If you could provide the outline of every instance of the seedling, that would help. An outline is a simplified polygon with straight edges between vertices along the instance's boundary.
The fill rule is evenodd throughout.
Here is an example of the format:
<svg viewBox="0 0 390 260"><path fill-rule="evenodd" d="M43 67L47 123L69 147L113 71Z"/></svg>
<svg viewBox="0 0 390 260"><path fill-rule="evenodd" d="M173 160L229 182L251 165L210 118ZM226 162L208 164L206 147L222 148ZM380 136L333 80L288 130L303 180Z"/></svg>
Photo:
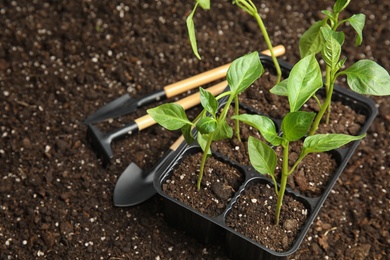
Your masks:
<svg viewBox="0 0 390 260"><path fill-rule="evenodd" d="M353 27L356 32L356 38L355 45L361 45L363 38L362 32L365 22L365 14L356 14L346 19L339 20L339 15L349 4L351 0L337 0L334 5L332 11L324 10L325 18L315 23L302 35L299 44L300 53L302 58L320 53L325 63L325 82L324 86L326 95L322 104L318 101L320 109L314 120L309 135L313 135L318 129L321 120L327 111L326 122L329 123L329 116L331 109L331 103L334 86L336 81L339 76L345 75L349 86L352 90L358 93L368 95L390 95L390 77L387 71L382 67L373 61L365 59L358 61L348 68L342 71L347 58L341 58L341 53L345 38L344 32L338 30L340 26L348 23ZM287 89L294 88L295 82L291 77L273 88L270 92L281 95L288 95L289 100L296 97L290 97ZM308 72L313 68L307 67Z"/></svg>
<svg viewBox="0 0 390 260"><path fill-rule="evenodd" d="M323 11L325 18L311 26L302 36L299 44L301 59L292 69L288 78L279 83L271 89L271 93L287 96L290 106L290 111L283 119L281 127L281 136L277 133L276 128L272 120L264 116L256 115L236 115L231 118L242 121L256 128L272 146L282 146L282 164L280 186L276 183L275 173L277 158L275 151L267 144L252 137L248 139L248 150L251 163L258 172L270 175L274 183L276 193L278 197L275 215L275 224L279 223L280 213L288 176L292 174L300 162L310 153L319 153L336 149L352 141L361 139L365 135L353 136L342 134L315 134L326 111L328 111L327 122L328 123L333 90L337 78L342 75L347 76L347 82L351 89L357 93L369 95L390 95L390 77L386 70L373 61L369 60L360 60L348 68L343 70L346 58L341 59L341 52L345 37L343 32L336 31L342 24L349 23L357 32L356 45L360 45L362 41L362 32L366 17L362 14L354 15L347 19L339 21L339 15L348 5L351 0L337 0L332 11ZM325 63L325 98L322 104L314 94L323 86L321 69L315 55L320 53ZM289 167L289 144L304 138L299 158ZM317 114L309 112L298 111L311 97L315 98L320 106L320 110ZM304 137L308 132L308 137Z"/></svg>
<svg viewBox="0 0 390 260"><path fill-rule="evenodd" d="M272 44L265 26L261 17L258 12L256 7L252 0L233 0L232 3L235 4L254 18L255 18L261 32L262 32L264 40L267 46L270 51L271 55L277 74L277 84L281 79L281 70L279 64L273 51ZM201 59L198 50L196 38L195 27L193 17L195 13L198 6L205 10L210 10L210 0L197 0L192 11L187 18L186 22L187 26L188 32L189 37L193 52L198 59Z"/></svg>
<svg viewBox="0 0 390 260"><path fill-rule="evenodd" d="M210 148L213 141L222 140L228 138L232 138L233 134L233 130L226 121L228 110L233 101L235 102L235 114L238 115L238 95L244 91L257 79L263 74L264 70L257 52L253 52L237 59L233 61L227 72L227 79L230 89L216 97L202 88L200 88L200 98L203 109L201 113L191 122L188 118L183 108L179 105L172 103L167 103L147 111L157 123L169 130L176 130L181 129L187 143L191 144L195 140L191 129L195 128L197 131L197 140L203 151L203 154L196 188L200 189L201 181L203 176L204 168L207 159L211 154ZM227 97L227 101L223 106L219 114L219 105L218 101L223 97ZM236 126L236 132L239 136L238 129Z"/></svg>
<svg viewBox="0 0 390 260"><path fill-rule="evenodd" d="M289 169L289 149L290 143L300 140L305 137L311 127L316 114L312 112L298 111L302 106L322 84L321 72L313 54L304 58L293 67L290 74L288 82L296 82L292 84L287 89L290 107L290 112L283 118L281 126L281 135L278 134L274 122L266 116L245 114L232 116L232 119L239 120L257 129L269 144L267 144L253 137L249 137L248 142L248 150L251 164L260 174L268 174L273 180L276 194L278 198L275 213L275 223L279 224L280 212L286 188L288 176L292 174L300 162L310 153L317 153L329 151L340 147L352 141L359 140L365 135L353 136L342 134L317 134L309 136L304 139L303 145L298 159L294 162L292 167ZM279 187L275 176L275 172L278 159L276 153L269 145L282 147L282 165L280 183Z"/></svg>

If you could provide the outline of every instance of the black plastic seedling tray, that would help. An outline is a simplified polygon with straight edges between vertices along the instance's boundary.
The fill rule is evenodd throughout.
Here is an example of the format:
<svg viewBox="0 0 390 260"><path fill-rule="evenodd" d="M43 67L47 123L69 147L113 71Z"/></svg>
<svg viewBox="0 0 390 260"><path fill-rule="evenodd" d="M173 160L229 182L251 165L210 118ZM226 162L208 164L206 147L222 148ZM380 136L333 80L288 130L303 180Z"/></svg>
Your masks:
<svg viewBox="0 0 390 260"><path fill-rule="evenodd" d="M289 250L284 252L278 252L271 250L227 226L225 220L227 215L243 191L249 184L258 182L272 184L269 179L254 171L251 167L245 166L233 161L229 162L245 175L245 180L228 205L221 215L214 217L207 216L164 193L162 189L162 185L170 176L174 168L181 162L184 157L189 156L200 149L198 144L189 145L183 143L172 157L174 159L166 162L155 175L154 184L157 193L162 196L164 203L166 221L173 226L181 229L194 236L199 240L206 243L218 240L225 239L228 255L234 259L285 259L292 254L298 249L306 234L336 182L359 144L359 140L344 148L332 151L332 155L336 160L338 164L337 169L321 195L317 197L311 198L302 195L295 191L288 189L287 193L293 196L307 207L308 217L306 222ZM374 102L371 99L336 85L334 92L333 101L339 101L345 105L348 105L359 114L366 115L366 120L361 127L359 134L366 133L377 113L377 109ZM262 65L272 70L273 66L272 60L268 57L261 56ZM285 77L287 77L292 66L280 60L280 64ZM220 154L215 153L214 156L228 163L229 159Z"/></svg>

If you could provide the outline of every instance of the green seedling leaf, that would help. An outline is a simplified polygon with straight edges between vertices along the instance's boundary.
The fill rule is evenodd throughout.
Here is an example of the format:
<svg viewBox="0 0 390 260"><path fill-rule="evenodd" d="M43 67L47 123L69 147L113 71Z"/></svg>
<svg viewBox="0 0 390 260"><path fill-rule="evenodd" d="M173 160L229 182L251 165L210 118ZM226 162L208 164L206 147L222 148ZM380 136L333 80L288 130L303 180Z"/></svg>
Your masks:
<svg viewBox="0 0 390 260"><path fill-rule="evenodd" d="M215 131L217 127L217 122L214 118L208 117L202 117L196 124L196 129L202 134L209 134Z"/></svg>
<svg viewBox="0 0 390 260"><path fill-rule="evenodd" d="M257 79L261 76L264 71L264 69L260 61L259 57L258 52L253 52L243 56L233 61L233 62L229 68L227 73L227 77L226 77L230 87L232 95L235 96L242 92L247 88Z"/></svg>
<svg viewBox="0 0 390 260"><path fill-rule="evenodd" d="M361 94L382 96L386 95L390 95L390 76L388 72L382 67L373 61L369 60L360 60L354 64L344 71L340 72L340 74L345 74L347 77L347 82L351 89L356 92Z"/></svg>
<svg viewBox="0 0 390 260"><path fill-rule="evenodd" d="M174 103L167 103L151 109L148 109L147 112L156 122L165 128L169 130L176 130L181 128L186 125L193 125L191 121L188 119L182 106Z"/></svg>
<svg viewBox="0 0 390 260"><path fill-rule="evenodd" d="M283 137L288 141L295 141L300 139L305 136L305 135L308 131L310 128L314 118L316 114L312 112L296 111L298 112L291 112L286 115L283 119L281 129L282 127Z"/></svg>
<svg viewBox="0 0 390 260"><path fill-rule="evenodd" d="M365 20L366 16L363 14L356 14L347 19L347 20L357 33L355 44L356 46L361 45L361 44L363 40L363 29L365 24Z"/></svg>
<svg viewBox="0 0 390 260"><path fill-rule="evenodd" d="M326 18L324 18L328 20L326 25L332 27L338 22L338 14L332 11L325 10L321 11L324 15L325 13Z"/></svg>
<svg viewBox="0 0 390 260"><path fill-rule="evenodd" d="M269 118L268 117L254 114L240 114L242 115L238 115L232 116L232 119L237 119L242 122L251 126L258 130L265 139L270 143L275 146L277 146L281 144L282 140L282 138L278 136L274 122Z"/></svg>
<svg viewBox="0 0 390 260"><path fill-rule="evenodd" d="M202 9L207 10L211 9L210 8L210 0L196 0L196 3L192 11L188 16L186 20L187 29L190 42L193 52L198 59L201 60L198 50L196 37L195 28L193 17L196 11L198 5L200 5Z"/></svg>
<svg viewBox="0 0 390 260"><path fill-rule="evenodd" d="M320 28L325 25L326 25L326 20L324 19L313 24L301 37L299 43L299 49L301 57L302 58L312 54L316 54L320 52L322 49L324 39L323 38Z"/></svg>
<svg viewBox="0 0 390 260"><path fill-rule="evenodd" d="M335 13L339 13L345 9L347 7L351 0L337 0L335 4L334 5L333 9Z"/></svg>
<svg viewBox="0 0 390 260"><path fill-rule="evenodd" d="M200 87L200 100L202 105L204 109L208 112L214 117L216 116L217 108L218 110L218 102L214 96L211 93L204 89Z"/></svg>
<svg viewBox="0 0 390 260"><path fill-rule="evenodd" d="M364 134L358 136L354 136L342 134L318 134L307 137L304 141L303 148L302 152L303 154L324 152L336 149L350 142L362 139L366 135Z"/></svg>
<svg viewBox="0 0 390 260"><path fill-rule="evenodd" d="M293 68L290 73L289 79L287 83L288 98L290 105L290 111L293 112L298 111L305 102L311 97L315 94L315 93L323 84L320 67L316 59L314 53L300 60Z"/></svg>
<svg viewBox="0 0 390 260"><path fill-rule="evenodd" d="M325 42L322 50L321 51L322 56L326 64L332 68L335 68L340 58L341 52L341 48L342 44L344 41L344 34L341 32L335 32L328 27L323 27L322 26L321 31L325 40Z"/></svg>
<svg viewBox="0 0 390 260"><path fill-rule="evenodd" d="M207 144L209 136L210 135L204 135L198 132L197 137L197 141L201 148L203 152L207 153L209 157L212 153L210 148L206 151L205 151Z"/></svg>
<svg viewBox="0 0 390 260"><path fill-rule="evenodd" d="M192 126L187 124L188 125L185 125L181 128L182 134L184 137L187 143L188 144L192 144L194 142L194 138L192 132Z"/></svg>
<svg viewBox="0 0 390 260"><path fill-rule="evenodd" d="M331 11L327 10L322 10L321 12L326 15L326 17L330 19L331 21L335 20L335 13Z"/></svg>
<svg viewBox="0 0 390 260"><path fill-rule="evenodd" d="M276 85L270 89L270 92L277 95L282 96L288 96L287 86L288 84L288 78L280 82Z"/></svg>
<svg viewBox="0 0 390 260"><path fill-rule="evenodd" d="M338 71L343 67L347 59L348 58L344 58L340 60L336 65L335 70Z"/></svg>
<svg viewBox="0 0 390 260"><path fill-rule="evenodd" d="M222 139L232 138L233 135L233 131L232 127L229 126L226 121L221 121L218 125L213 135L213 141L224 140Z"/></svg>
<svg viewBox="0 0 390 260"><path fill-rule="evenodd" d="M198 59L200 60L201 58L198 52L197 42L196 38L195 27L193 19L197 6L197 3L194 7L194 8L187 18L186 21L186 22L188 33L189 38L193 52Z"/></svg>
<svg viewBox="0 0 390 260"><path fill-rule="evenodd" d="M210 8L210 0L195 0L198 2L202 9L207 10L211 9Z"/></svg>
<svg viewBox="0 0 390 260"><path fill-rule="evenodd" d="M257 171L262 174L268 174L273 176L276 167L277 161L277 157L275 151L271 149L268 145L255 138L250 136L248 140L248 151L250 159L251 164L255 169Z"/></svg>
<svg viewBox="0 0 390 260"><path fill-rule="evenodd" d="M345 34L342 32L338 32L333 30L328 26L325 26L321 27L321 32L324 39L324 43L329 40L329 38L333 37L340 45L343 45L345 40Z"/></svg>

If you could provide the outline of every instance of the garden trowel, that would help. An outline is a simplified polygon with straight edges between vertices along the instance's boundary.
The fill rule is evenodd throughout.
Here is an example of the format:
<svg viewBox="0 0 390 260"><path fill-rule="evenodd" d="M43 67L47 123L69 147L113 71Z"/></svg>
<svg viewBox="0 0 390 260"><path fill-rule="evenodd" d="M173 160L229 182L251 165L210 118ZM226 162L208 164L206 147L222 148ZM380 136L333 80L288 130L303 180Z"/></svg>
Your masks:
<svg viewBox="0 0 390 260"><path fill-rule="evenodd" d="M127 207L131 206L136 205L145 201L153 196L156 192L153 185L153 179L156 172L166 162L170 160L173 154L184 140L184 136L180 136L170 147L170 148L156 164L150 169L144 172L136 163L131 163L119 177L115 186L113 196L113 200L114 206L121 207Z"/></svg>

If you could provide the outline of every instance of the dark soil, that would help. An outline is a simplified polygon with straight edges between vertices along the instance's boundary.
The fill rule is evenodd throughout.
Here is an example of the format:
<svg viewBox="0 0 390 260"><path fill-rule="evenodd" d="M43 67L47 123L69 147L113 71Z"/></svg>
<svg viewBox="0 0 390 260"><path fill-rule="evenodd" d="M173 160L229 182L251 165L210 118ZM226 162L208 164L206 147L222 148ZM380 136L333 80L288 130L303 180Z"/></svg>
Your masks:
<svg viewBox="0 0 390 260"><path fill-rule="evenodd" d="M303 204L287 194L286 194L280 217L280 222L275 226L275 207L277 200L275 193L274 188L268 185L259 183L250 183L234 205L226 218L226 224L235 230L274 251L280 252L289 250L297 235L305 223L308 211Z"/></svg>
<svg viewBox="0 0 390 260"><path fill-rule="evenodd" d="M232 138L215 141L211 144L211 150L215 153L217 153L225 157L234 162L242 165L249 166L250 164L248 152L248 140L249 136L254 137L264 142L266 142L264 138L261 135L258 130L244 123L240 122L239 124L240 132L240 141L237 137L235 131ZM227 119L228 124L235 130L235 121L229 118L234 114L234 110L232 105L228 112ZM239 114L254 113L254 111L252 110L241 109L239 110Z"/></svg>
<svg viewBox="0 0 390 260"><path fill-rule="evenodd" d="M173 171L171 176L163 183L162 190L170 196L194 208L203 214L209 216L217 216L223 213L227 205L243 183L244 181L244 175L236 168L213 157L208 158L202 179L200 189L196 187L198 179L200 162L203 154L199 152L190 156L186 156Z"/></svg>
<svg viewBox="0 0 390 260"><path fill-rule="evenodd" d="M305 196L313 198L321 195L335 172L337 166L337 162L331 153L311 153L306 156L296 168L293 174L288 177L288 186L294 190ZM298 141L293 143L289 147L289 167L291 168L296 160L298 159L303 143ZM278 164L276 172L278 179L280 179L282 166L282 162L278 160ZM281 147L277 147L276 151L278 158L282 157L283 150Z"/></svg>
<svg viewBox="0 0 390 260"><path fill-rule="evenodd" d="M188 43L185 21L194 1L155 1L149 4L145 1L4 1L0 3L1 24L0 43L0 163L2 167L0 191L0 259L33 259L39 257L53 259L227 259L223 242L213 245L201 244L191 237L167 225L163 217L160 199L157 195L141 205L129 208L115 208L112 203L112 194L117 179L130 162L135 162L145 169L152 166L178 136L178 132L170 133L157 126L113 143L114 158L108 168L103 168L85 137L86 127L82 121L102 105L127 92L134 96L140 96L162 88L166 85L229 62L245 53L266 48L253 19L227 1L212 2L212 12L199 11L196 16L201 62L195 58ZM378 116L333 190L301 246L291 259L386 259L390 254L390 227L389 196L390 184L389 97L373 97L379 108ZM332 5L334 1L316 1L315 5L309 1L268 1L257 4L275 44L284 44L288 50L282 59L292 63L297 62L299 55L297 42L301 34L322 15L319 11ZM352 27L347 27L347 66L362 58L375 60L389 71L390 29L390 3L385 0L352 1L344 16L360 12L367 15L363 46L355 47ZM127 123L128 116L105 124L106 130ZM141 109L132 116L143 116L146 110Z"/></svg>

